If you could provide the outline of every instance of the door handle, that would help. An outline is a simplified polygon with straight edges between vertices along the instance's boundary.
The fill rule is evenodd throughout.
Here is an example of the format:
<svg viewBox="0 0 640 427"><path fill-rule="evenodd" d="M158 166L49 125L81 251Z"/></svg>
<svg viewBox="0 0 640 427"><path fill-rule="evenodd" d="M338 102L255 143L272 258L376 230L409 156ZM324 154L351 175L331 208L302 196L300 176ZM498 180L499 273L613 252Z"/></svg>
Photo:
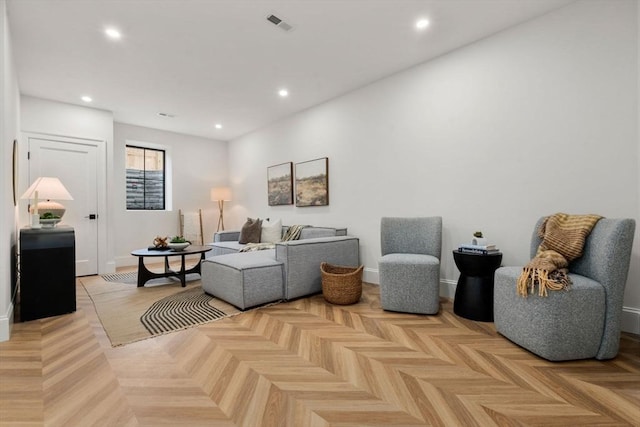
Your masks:
<svg viewBox="0 0 640 427"><path fill-rule="evenodd" d="M83 217L85 218L89 218L87 219L93 220L97 219L98 215L96 214L91 214L90 215Z"/></svg>

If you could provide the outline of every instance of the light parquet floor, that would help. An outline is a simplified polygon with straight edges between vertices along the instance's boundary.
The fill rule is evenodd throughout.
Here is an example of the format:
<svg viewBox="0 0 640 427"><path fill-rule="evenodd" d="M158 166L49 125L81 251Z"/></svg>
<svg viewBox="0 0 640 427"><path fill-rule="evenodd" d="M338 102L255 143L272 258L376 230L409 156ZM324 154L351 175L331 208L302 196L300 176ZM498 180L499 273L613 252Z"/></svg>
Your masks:
<svg viewBox="0 0 640 427"><path fill-rule="evenodd" d="M566 426L640 426L640 337L623 333L619 357L605 362L592 360L558 363L548 362L526 352L496 333L492 323L473 322L454 315L451 302L443 299L439 316L423 316L386 312L380 309L378 286L365 284L362 302L351 306L331 306L319 295L250 312L191 329L112 349L85 290L78 285L78 311L69 315L15 324L10 342L0 343L0 425L5 426L378 426L509 426L535 425Z"/></svg>

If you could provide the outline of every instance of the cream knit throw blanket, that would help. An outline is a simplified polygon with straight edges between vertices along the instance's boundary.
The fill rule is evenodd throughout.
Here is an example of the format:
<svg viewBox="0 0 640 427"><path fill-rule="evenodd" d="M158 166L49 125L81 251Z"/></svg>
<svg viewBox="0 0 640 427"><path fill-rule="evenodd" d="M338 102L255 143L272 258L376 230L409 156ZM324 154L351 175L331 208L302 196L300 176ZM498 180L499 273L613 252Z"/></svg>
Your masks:
<svg viewBox="0 0 640 427"><path fill-rule="evenodd" d="M288 229L281 241L283 242L295 240L298 240L301 234L302 229L309 226L305 225L291 225ZM275 243L264 243L248 243L238 251L241 252L252 252L261 250L274 249L275 247Z"/></svg>
<svg viewBox="0 0 640 427"><path fill-rule="evenodd" d="M548 296L547 290L558 290L567 289L571 283L568 273L568 264L582 255L585 240L601 216L595 215L568 215L561 212L545 218L538 231L538 235L542 240L536 255L523 269L517 283L517 292L525 298L529 293L533 294L535 286L538 286L538 296Z"/></svg>

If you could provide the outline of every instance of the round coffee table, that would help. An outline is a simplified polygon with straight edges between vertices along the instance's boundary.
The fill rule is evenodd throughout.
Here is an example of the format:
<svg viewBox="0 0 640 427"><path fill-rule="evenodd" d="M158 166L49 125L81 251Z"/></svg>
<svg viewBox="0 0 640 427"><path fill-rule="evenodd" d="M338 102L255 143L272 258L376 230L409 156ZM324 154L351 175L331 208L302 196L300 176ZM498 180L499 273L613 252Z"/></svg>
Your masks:
<svg viewBox="0 0 640 427"><path fill-rule="evenodd" d="M204 254L213 248L209 246L205 246L189 245L186 249L178 251L169 249L165 250L145 249L138 249L131 252L130 254L139 258L138 267L137 286L142 288L147 281L155 278L172 277L176 277L180 279L182 287L186 286L186 274L196 273L200 274L201 270L201 261L205 258ZM164 257L164 273L159 273L153 272L147 269L143 261L145 257ZM201 258L196 265L188 270L185 269L185 255L201 254ZM181 256L181 266L179 271L170 270L169 262L169 257L176 257Z"/></svg>
<svg viewBox="0 0 640 427"><path fill-rule="evenodd" d="M502 253L484 255L480 254L465 253L454 250L453 255L455 263L461 274L457 284L454 301L454 313L458 315L472 320L490 322L494 320L493 308L494 286L494 272L500 266L502 259Z"/></svg>

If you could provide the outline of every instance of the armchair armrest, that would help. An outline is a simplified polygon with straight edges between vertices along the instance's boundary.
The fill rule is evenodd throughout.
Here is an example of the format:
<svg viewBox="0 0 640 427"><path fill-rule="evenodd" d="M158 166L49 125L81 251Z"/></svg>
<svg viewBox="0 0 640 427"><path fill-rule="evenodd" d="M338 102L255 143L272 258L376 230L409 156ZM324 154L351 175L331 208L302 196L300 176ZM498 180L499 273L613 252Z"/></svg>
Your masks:
<svg viewBox="0 0 640 427"><path fill-rule="evenodd" d="M238 230L233 230L231 231L222 231L214 233L214 237L213 240L214 242L233 241L238 241L240 236L240 231Z"/></svg>
<svg viewBox="0 0 640 427"><path fill-rule="evenodd" d="M359 265L359 239L351 236L337 236L333 237L312 238L300 240L276 243L276 260L284 263L286 289L284 297L288 300L322 291L320 264L326 262L336 265L355 267Z"/></svg>

